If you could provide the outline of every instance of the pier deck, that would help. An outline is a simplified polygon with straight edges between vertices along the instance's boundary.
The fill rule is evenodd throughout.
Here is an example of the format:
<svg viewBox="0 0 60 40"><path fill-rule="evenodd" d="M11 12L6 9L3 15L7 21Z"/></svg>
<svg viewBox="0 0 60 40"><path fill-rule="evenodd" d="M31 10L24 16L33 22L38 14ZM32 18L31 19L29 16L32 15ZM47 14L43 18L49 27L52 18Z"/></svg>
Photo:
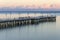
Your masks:
<svg viewBox="0 0 60 40"><path fill-rule="evenodd" d="M6 28L15 26L19 25L28 24L32 24L41 22L52 21L56 21L56 16L55 15L45 14L0 14L0 28Z"/></svg>

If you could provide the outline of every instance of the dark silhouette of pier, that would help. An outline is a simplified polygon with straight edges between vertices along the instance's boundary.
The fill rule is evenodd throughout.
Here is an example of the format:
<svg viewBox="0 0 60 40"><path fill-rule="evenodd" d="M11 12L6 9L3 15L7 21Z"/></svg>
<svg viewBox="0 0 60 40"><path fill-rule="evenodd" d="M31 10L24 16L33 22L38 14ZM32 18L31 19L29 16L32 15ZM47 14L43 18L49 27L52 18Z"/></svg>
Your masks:
<svg viewBox="0 0 60 40"><path fill-rule="evenodd" d="M56 21L56 16L55 15L51 15L49 16L49 15L46 15L44 16L44 15L40 15L38 14L38 15L37 14L34 14L34 16L33 15L31 16L29 13L27 16L24 16L26 14L22 15L23 17L20 16L21 17L13 18L13 19L7 19L5 20L3 19L3 20L0 20L0 29L4 28L15 27L15 26L26 25L27 24L28 25L28 24L36 24L36 23L40 23L40 22L49 22L49 21ZM6 14L6 17L7 17L7 14ZM20 15L20 14L19 15ZM29 15L30 15L30 16ZM37 16L36 16L37 15ZM38 16L39 15L39 16Z"/></svg>

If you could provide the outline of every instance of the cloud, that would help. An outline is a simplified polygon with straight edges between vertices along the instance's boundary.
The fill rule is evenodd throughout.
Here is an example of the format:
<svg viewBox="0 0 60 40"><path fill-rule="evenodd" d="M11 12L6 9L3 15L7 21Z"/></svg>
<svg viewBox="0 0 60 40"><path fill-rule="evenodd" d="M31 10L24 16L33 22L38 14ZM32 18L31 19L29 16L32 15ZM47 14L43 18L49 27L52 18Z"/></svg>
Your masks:
<svg viewBox="0 0 60 40"><path fill-rule="evenodd" d="M44 8L54 8L52 7L56 8L60 8L60 0L0 0L0 7L14 7L12 8L19 6L31 8L35 8L39 7Z"/></svg>

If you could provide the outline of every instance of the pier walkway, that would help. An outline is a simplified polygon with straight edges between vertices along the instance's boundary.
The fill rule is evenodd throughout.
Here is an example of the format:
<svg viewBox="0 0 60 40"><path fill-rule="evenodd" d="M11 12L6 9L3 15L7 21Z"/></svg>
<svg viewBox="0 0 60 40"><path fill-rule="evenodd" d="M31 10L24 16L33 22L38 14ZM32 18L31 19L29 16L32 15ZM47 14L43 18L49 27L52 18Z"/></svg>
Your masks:
<svg viewBox="0 0 60 40"><path fill-rule="evenodd" d="M41 22L52 21L56 21L56 16L55 15L45 14L0 14L0 28L6 28L15 26L20 25L28 24L32 24Z"/></svg>

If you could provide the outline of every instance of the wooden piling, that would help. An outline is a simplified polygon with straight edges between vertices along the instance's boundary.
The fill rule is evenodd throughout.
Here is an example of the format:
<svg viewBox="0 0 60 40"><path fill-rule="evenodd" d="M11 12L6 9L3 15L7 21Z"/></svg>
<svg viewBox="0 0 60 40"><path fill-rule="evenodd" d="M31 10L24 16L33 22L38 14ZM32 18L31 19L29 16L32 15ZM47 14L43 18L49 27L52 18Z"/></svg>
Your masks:
<svg viewBox="0 0 60 40"><path fill-rule="evenodd" d="M32 17L34 18L30 17L26 17L28 18L24 17L22 18L21 16L20 19L15 19L11 20L3 21L0 22L0 28L5 28L17 26L20 25L18 26L22 25L26 24L24 25L29 24L31 24L43 22L50 21L56 21L56 16L46 16L48 17L42 16L44 17L39 16L37 17Z"/></svg>

